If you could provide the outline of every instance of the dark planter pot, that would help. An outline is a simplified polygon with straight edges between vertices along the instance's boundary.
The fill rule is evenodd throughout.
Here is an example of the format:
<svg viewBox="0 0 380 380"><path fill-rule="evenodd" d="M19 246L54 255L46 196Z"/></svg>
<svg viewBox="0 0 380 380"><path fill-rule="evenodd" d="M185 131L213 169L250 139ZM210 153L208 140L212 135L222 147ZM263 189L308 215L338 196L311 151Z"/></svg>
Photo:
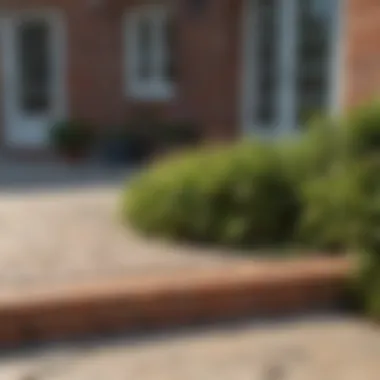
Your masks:
<svg viewBox="0 0 380 380"><path fill-rule="evenodd" d="M113 165L119 165L128 163L128 146L129 145L122 141L113 140L115 141L110 141L106 142L104 148L103 152L103 156L106 162Z"/></svg>
<svg viewBox="0 0 380 380"><path fill-rule="evenodd" d="M86 151L84 150L61 150L61 152L60 153L65 162L71 165L75 165L80 163L84 161L86 156Z"/></svg>
<svg viewBox="0 0 380 380"><path fill-rule="evenodd" d="M132 140L127 141L119 140L113 140L105 143L103 153L104 153L103 157L107 163L113 165L138 164L142 162L149 156L150 152L148 144L146 142L134 140L130 139Z"/></svg>

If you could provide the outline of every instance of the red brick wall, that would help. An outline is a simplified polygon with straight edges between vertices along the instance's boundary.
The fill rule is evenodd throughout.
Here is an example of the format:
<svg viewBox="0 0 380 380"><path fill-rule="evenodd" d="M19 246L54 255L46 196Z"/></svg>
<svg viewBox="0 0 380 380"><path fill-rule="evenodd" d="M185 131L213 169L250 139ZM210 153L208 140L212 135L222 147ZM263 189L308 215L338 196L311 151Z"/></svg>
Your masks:
<svg viewBox="0 0 380 380"><path fill-rule="evenodd" d="M70 117L88 118L103 126L123 122L131 112L142 107L153 106L165 115L173 116L178 115L194 118L204 126L206 135L225 138L237 133L236 127L239 123L239 56L240 26L240 0L210 0L203 14L195 16L188 11L184 2L173 1L173 4L182 4L178 7L179 29L179 81L177 94L173 101L153 104L149 104L128 99L124 93L122 30L122 17L125 10L137 0L105 0L106 5L98 9L88 8L88 1L79 0L1 0L0 9L32 9L38 7L54 7L61 10L65 18L67 37L67 69L68 107Z"/></svg>
<svg viewBox="0 0 380 380"><path fill-rule="evenodd" d="M70 116L90 118L102 126L123 122L132 112L142 107L153 106L164 115L174 116L179 115L191 117L197 120L204 126L206 135L213 138L229 138L239 133L240 120L241 44L241 10L242 0L208 0L208 5L203 14L193 15L185 6L186 2L173 1L178 7L179 31L179 47L178 54L179 66L178 91L175 98L169 102L149 104L128 99L124 93L122 30L122 13L138 0L105 0L106 5L102 8L92 9L88 7L88 1L72 0L0 0L0 9L29 9L39 7L54 7L62 10L65 20L67 33L68 105ZM343 95L343 104L350 106L366 100L380 91L380 45L378 41L380 34L380 0L345 0L343 30L344 56L342 61Z"/></svg>
<svg viewBox="0 0 380 380"><path fill-rule="evenodd" d="M232 136L237 133L237 126L239 122L240 80L240 49L239 45L240 39L240 13L241 1L235 0L209 1L209 7L205 13L197 19L188 14L186 8L182 8L181 18L183 45L181 52L183 77L182 86L184 93L184 103L197 118L203 122L207 129L207 136L224 139Z"/></svg>
<svg viewBox="0 0 380 380"><path fill-rule="evenodd" d="M380 95L380 44L379 40L380 34L380 0L347 0L345 18L344 38L346 51L345 54L345 82L344 86L345 92L344 102L348 106L356 105L374 97Z"/></svg>

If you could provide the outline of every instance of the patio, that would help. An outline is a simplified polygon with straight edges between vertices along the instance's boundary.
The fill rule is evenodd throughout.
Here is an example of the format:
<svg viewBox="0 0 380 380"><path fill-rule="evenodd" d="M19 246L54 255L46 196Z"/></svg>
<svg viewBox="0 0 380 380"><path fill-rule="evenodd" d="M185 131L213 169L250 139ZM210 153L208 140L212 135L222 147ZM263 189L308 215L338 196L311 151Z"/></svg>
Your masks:
<svg viewBox="0 0 380 380"><path fill-rule="evenodd" d="M150 241L139 237L121 225L118 213L118 202L121 189L130 174L127 169L113 170L97 167L82 167L70 168L52 164L48 165L5 165L0 167L0 345L16 345L43 340L62 339L102 332L157 328L186 325L198 321L209 321L253 315L277 315L330 308L339 300L350 266L347 260L318 257L292 260L256 258L219 250L173 245L160 241Z"/></svg>
<svg viewBox="0 0 380 380"><path fill-rule="evenodd" d="M70 168L56 164L27 165L7 164L0 167L0 285L2 290L58 283L92 280L107 277L124 275L131 276L151 271L155 273L175 268L208 267L239 260L212 254L197 253L190 249L180 250L161 243L151 243L138 238L121 225L118 213L118 202L121 189L129 174L129 170L98 167L80 167Z"/></svg>
<svg viewBox="0 0 380 380"><path fill-rule="evenodd" d="M150 380L346 380L378 380L380 369L379 361L380 351L380 332L372 326L362 321L348 317L325 315L288 320L284 319L264 322L252 322L213 326L206 329L193 329L170 334L166 333L148 337L133 337L121 336L113 340L98 340L72 344L49 346L39 350L32 350L0 356L0 380L93 380L98 379L123 380L127 379Z"/></svg>

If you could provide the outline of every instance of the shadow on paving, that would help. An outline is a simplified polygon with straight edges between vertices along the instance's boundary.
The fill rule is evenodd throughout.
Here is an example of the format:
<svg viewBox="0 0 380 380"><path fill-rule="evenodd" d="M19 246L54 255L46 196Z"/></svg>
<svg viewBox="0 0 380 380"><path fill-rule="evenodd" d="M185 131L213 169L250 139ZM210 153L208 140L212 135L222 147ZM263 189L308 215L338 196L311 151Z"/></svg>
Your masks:
<svg viewBox="0 0 380 380"><path fill-rule="evenodd" d="M110 187L121 186L131 174L136 169L124 167L110 167L97 165L75 166L68 166L56 164L24 164L0 163L0 193L17 193L61 190L86 188L93 187Z"/></svg>
<svg viewBox="0 0 380 380"><path fill-rule="evenodd" d="M30 355L35 356L62 349L87 350L94 350L104 347L110 346L114 347L159 342L170 340L178 340L194 336L201 336L210 333L226 332L232 333L247 329L253 328L258 330L263 329L291 328L300 323L338 322L358 319L357 314L338 309L334 310L329 309L313 311L302 313L291 313L277 317L270 316L258 317L247 316L240 318L227 319L214 322L196 322L176 327L158 328L145 328L108 333L85 335L75 338L45 342L41 341L35 341L32 343L28 343L16 348L0 347L0 360L3 361L9 358L22 358Z"/></svg>

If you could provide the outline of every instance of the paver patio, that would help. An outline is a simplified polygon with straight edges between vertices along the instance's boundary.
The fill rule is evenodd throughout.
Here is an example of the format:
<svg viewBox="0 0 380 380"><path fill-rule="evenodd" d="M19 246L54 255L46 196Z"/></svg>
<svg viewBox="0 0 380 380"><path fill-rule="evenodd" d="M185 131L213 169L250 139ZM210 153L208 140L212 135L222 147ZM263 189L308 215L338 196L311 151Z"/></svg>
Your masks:
<svg viewBox="0 0 380 380"><path fill-rule="evenodd" d="M0 380L123 380L127 379L140 380L332 380L378 380L380 372L380 330L362 321L340 317L320 317L270 323L251 323L181 334L139 339L119 339L115 342L88 344L90 345L70 345L16 355L7 356L0 360Z"/></svg>
<svg viewBox="0 0 380 380"><path fill-rule="evenodd" d="M164 244L150 243L138 238L121 226L118 213L118 204L121 189L127 175L124 171L113 172L108 169L69 169L58 166L0 166L0 286L2 290L33 286L86 280L121 275L131 276L152 271L156 272L175 269L206 268L240 260L219 255L200 253L190 249L179 250Z"/></svg>
<svg viewBox="0 0 380 380"><path fill-rule="evenodd" d="M233 263L246 264L247 258L227 256L217 252L175 247L161 243L151 243L140 239L121 226L117 211L120 190L126 178L126 172L110 172L106 170L68 169L57 167L4 167L0 166L0 286L2 294L15 290L49 287L54 284L77 283L117 277L134 279L143 274L175 274L177 279L192 271L197 274L204 269L206 276L210 268L229 266ZM345 320L307 320L295 324L256 325L238 326L234 329L224 329L144 340L122 340L118 342L87 347L71 345L46 351L0 357L0 380L91 380L102 379L177 380L273 380L267 369L279 364L289 375L275 380L377 380L379 375L380 339L379 331L359 321ZM246 265L236 265L235 269L243 269Z"/></svg>

